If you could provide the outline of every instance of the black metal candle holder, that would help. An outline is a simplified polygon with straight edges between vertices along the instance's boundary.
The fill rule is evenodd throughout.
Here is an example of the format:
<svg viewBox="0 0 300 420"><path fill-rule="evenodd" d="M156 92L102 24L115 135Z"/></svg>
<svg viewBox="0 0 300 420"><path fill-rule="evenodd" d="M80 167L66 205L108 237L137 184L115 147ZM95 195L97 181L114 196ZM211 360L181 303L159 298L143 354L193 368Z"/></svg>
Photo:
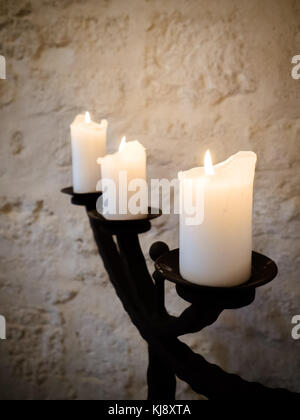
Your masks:
<svg viewBox="0 0 300 420"><path fill-rule="evenodd" d="M151 230L151 220L160 215L150 212L144 219L125 221L109 221L96 211L96 202L101 193L89 194L74 194L73 188L69 187L61 191L71 196L71 204L85 206L98 249L115 290L131 320L147 343L149 352L148 381L148 400L171 401L175 400L176 384L176 376L189 384L193 390L212 400L233 399L291 399L300 400L300 395L283 389L271 389L257 383L248 382L236 375L228 374L216 366L209 363L200 355L196 354L177 338L182 335L199 331L215 322L223 310L243 307L254 301L256 288L274 279L277 274L276 264L268 258L254 252L252 276L248 283L234 288L213 288L194 285L184 280L179 274L178 250L170 251L167 245L161 242L154 243L150 250L151 257L155 262L154 283L148 270L144 256L140 246L138 235ZM191 304L179 317L174 317L169 314L165 306L164 283L166 279L176 284L177 294Z"/></svg>
<svg viewBox="0 0 300 420"><path fill-rule="evenodd" d="M163 246L158 243L153 245L152 254L154 255L155 267L157 271L156 276L160 275L163 278L176 284L176 289L179 296L191 303L196 303L205 296L212 299L216 302L220 302L224 305L224 309L231 309L244 306L248 300L249 296L253 296L253 301L255 296L255 289L264 285L272 281L277 276L278 272L276 264L269 258L257 252L252 252L252 273L251 277L246 283L233 287L212 287L199 285L190 282L186 280L181 276L179 266L179 249L170 251L166 248L161 250L160 256L157 258L158 253L154 248ZM234 302L238 302L242 306L235 306Z"/></svg>

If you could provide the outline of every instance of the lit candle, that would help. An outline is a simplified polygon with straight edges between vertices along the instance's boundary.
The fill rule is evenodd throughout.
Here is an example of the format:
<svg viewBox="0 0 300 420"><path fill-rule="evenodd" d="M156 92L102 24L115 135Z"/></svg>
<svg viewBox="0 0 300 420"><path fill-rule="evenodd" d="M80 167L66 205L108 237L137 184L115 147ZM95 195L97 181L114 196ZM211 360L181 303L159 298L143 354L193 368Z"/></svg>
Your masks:
<svg viewBox="0 0 300 420"><path fill-rule="evenodd" d="M140 210L138 213L132 212L130 204L134 201L137 190L141 183L146 184L146 151L142 144L136 140L127 142L125 137L123 137L118 152L114 154L98 159L98 163L101 165L102 179L103 200L107 199L109 203L108 207L110 210L105 215L106 218L112 220L130 220L144 218L147 213L147 197L142 198L139 204ZM114 184L115 188L105 188L105 183L109 186Z"/></svg>
<svg viewBox="0 0 300 420"><path fill-rule="evenodd" d="M97 163L97 157L105 155L106 151L107 120L102 120L100 125L92 121L89 113L88 112L84 115L78 115L75 119L71 126L72 155L73 165L73 186L74 192L79 194L96 192L96 186L101 176L101 172Z"/></svg>
<svg viewBox="0 0 300 420"><path fill-rule="evenodd" d="M239 152L223 162L213 166L209 152L205 156L205 166L188 171L179 173L181 210L180 221L180 270L182 277L189 281L200 285L224 287L236 286L247 281L251 275L252 251L252 222L253 188L256 160L256 154L252 152ZM195 213L191 212L191 206L187 204L192 202Z"/></svg>

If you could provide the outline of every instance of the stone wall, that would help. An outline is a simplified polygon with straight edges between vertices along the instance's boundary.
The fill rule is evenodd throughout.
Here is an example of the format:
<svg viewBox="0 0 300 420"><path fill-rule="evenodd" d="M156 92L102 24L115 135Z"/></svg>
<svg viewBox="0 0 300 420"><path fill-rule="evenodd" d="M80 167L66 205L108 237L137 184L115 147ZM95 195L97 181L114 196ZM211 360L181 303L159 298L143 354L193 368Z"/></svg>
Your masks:
<svg viewBox="0 0 300 420"><path fill-rule="evenodd" d="M109 151L115 150L123 134L140 140L147 147L149 162L149 176L175 178L179 169L187 169L202 163L204 151L209 147L216 163L239 150L253 150L259 155L255 186L254 233L255 249L269 255L278 263L280 274L275 282L258 291L255 303L244 309L224 312L216 324L202 333L183 338L193 349L229 371L271 386L281 386L300 391L300 342L291 339L291 317L300 313L300 148L300 82L291 78L291 57L300 53L300 2L295 0L59 0L0 0L0 52L7 58L7 81L0 80L0 215L1 219L0 232L0 313L6 316L8 341L0 341L0 398L145 399L147 361L146 346L125 314L109 283L96 249L84 210L71 206L68 199L58 191L71 183L71 165L69 125L77 113L89 109L96 120L105 117L109 120ZM153 230L141 238L146 255L153 240L165 240L172 248L178 246L178 218L165 216L153 223ZM170 285L167 300L171 313L178 313L183 306ZM178 398L198 398L185 384L179 383Z"/></svg>

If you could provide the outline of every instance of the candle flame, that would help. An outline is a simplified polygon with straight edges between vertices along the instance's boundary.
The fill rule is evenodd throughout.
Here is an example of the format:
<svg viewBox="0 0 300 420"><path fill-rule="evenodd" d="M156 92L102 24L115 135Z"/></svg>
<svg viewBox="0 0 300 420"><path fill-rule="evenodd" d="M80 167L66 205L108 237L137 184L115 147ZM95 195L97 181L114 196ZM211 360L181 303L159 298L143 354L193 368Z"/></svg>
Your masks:
<svg viewBox="0 0 300 420"><path fill-rule="evenodd" d="M86 112L85 117L85 121L88 125L89 124L91 123L91 119L90 114L89 112Z"/></svg>
<svg viewBox="0 0 300 420"><path fill-rule="evenodd" d="M205 154L204 165L205 170L205 174L209 175L213 175L215 173L214 171L214 167L213 167L211 155L209 150L207 150Z"/></svg>
<svg viewBox="0 0 300 420"><path fill-rule="evenodd" d="M126 138L125 135L122 139L122 140L119 147L119 152L122 152L124 150L126 143Z"/></svg>

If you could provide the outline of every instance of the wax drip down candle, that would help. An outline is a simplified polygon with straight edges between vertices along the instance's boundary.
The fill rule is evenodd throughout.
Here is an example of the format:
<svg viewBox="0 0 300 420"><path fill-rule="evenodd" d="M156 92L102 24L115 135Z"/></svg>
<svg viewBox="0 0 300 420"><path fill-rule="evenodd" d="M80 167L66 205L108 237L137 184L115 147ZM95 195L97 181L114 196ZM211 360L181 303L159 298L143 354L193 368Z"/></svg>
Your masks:
<svg viewBox="0 0 300 420"><path fill-rule="evenodd" d="M180 273L186 280L201 285L219 287L232 287L246 282L251 277L252 249L252 224L253 186L257 156L254 152L239 152L223 162L213 166L209 152L205 156L205 166L179 173L181 214L180 215ZM192 203L193 211L198 211L198 217L191 218L191 206L186 204Z"/></svg>
<svg viewBox="0 0 300 420"><path fill-rule="evenodd" d="M101 172L98 164L97 163L97 157L105 155L106 151L107 121L103 119L100 124L98 124L92 121L89 113L88 112L84 115L78 115L75 119L71 126L72 157L73 165L73 188L75 193L80 194L96 192L96 186L101 176Z"/></svg>
<svg viewBox="0 0 300 420"><path fill-rule="evenodd" d="M103 201L108 200L108 205L105 217L110 220L132 220L145 218L145 216L148 212L147 200L147 196L142 197L143 188L140 188L141 194L136 193L141 184L146 185L146 150L138 140L127 142L125 137L123 137L118 152L98 159L98 163L101 165L102 179L100 183L100 188L103 192ZM137 211L132 210L136 201L140 202Z"/></svg>

